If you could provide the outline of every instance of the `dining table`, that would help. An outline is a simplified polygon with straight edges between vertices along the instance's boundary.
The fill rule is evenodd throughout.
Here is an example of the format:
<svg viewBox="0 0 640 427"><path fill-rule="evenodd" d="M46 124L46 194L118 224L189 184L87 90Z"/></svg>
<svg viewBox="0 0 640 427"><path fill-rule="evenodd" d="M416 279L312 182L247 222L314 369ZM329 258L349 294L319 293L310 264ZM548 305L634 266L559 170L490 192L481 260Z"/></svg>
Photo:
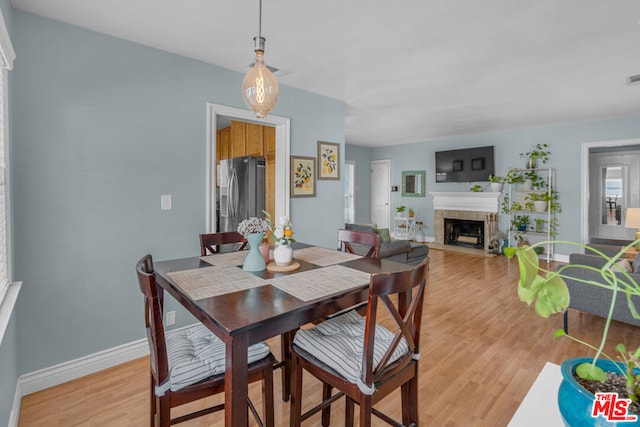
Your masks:
<svg viewBox="0 0 640 427"><path fill-rule="evenodd" d="M284 272L271 271L271 268L260 271L245 271L241 266L248 251L239 251L154 262L157 283L226 344L225 397L225 427L239 427L248 425L247 397L248 393L247 350L251 344L280 335L282 339L283 379L283 399L287 400L290 392L289 347L290 334L302 326L367 301L369 280L372 273L404 271L414 266L386 260L365 257L332 249L295 242L293 246L293 261L300 266L293 271Z"/></svg>

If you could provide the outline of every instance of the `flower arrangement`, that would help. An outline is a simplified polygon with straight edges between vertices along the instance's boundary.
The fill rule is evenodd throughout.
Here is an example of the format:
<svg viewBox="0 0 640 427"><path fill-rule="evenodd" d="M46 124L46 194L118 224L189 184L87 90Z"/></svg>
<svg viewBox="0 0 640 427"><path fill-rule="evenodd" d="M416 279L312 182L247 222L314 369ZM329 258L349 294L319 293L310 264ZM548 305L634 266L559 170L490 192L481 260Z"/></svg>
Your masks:
<svg viewBox="0 0 640 427"><path fill-rule="evenodd" d="M237 230L239 234L246 235L252 233L265 233L272 229L272 225L267 219L254 217L249 218L244 220L238 224Z"/></svg>
<svg viewBox="0 0 640 427"><path fill-rule="evenodd" d="M288 217L284 216L280 218L279 224L281 224L275 228L272 234L272 240L281 245L288 245L296 241L296 240L292 237L294 233L292 227L292 225Z"/></svg>

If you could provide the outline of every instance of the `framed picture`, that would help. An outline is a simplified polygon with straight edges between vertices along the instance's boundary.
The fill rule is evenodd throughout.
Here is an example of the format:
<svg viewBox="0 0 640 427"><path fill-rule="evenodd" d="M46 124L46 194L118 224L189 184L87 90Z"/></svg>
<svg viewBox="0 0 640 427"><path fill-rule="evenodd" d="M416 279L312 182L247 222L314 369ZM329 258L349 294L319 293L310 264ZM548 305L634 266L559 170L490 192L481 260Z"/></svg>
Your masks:
<svg viewBox="0 0 640 427"><path fill-rule="evenodd" d="M316 187L315 166L316 159L313 157L295 156L291 156L291 184L290 197L316 197Z"/></svg>
<svg viewBox="0 0 640 427"><path fill-rule="evenodd" d="M484 169L485 165L485 159L483 158L473 158L471 162L471 169L474 170L480 170Z"/></svg>
<svg viewBox="0 0 640 427"><path fill-rule="evenodd" d="M402 197L425 197L425 181L426 171L423 170L419 171L402 171Z"/></svg>
<svg viewBox="0 0 640 427"><path fill-rule="evenodd" d="M318 180L340 180L339 151L340 149L339 144L328 142L318 141L317 144L318 154L317 158L319 163L318 168Z"/></svg>

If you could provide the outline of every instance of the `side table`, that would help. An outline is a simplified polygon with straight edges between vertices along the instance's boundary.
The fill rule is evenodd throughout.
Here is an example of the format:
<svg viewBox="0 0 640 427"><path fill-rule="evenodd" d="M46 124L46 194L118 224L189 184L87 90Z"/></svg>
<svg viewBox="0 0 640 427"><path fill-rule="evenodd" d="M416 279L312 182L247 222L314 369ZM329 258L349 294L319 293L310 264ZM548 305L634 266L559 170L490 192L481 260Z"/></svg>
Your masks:
<svg viewBox="0 0 640 427"><path fill-rule="evenodd" d="M399 239L404 239L411 240L415 235L415 217L394 217L394 238Z"/></svg>

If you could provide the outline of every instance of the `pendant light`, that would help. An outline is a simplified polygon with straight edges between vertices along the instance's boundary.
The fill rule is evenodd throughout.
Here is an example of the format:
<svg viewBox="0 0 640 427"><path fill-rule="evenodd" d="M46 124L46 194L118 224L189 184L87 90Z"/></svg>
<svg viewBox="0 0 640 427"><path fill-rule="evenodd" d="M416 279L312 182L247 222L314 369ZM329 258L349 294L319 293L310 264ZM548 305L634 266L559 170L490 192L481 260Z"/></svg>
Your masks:
<svg viewBox="0 0 640 427"><path fill-rule="evenodd" d="M279 92L279 85L274 75L267 67L264 62L264 55L265 39L261 35L262 0L259 0L259 23L258 36L254 37L255 51L255 61L252 67L247 73L243 79L242 88L243 95L245 102L249 108L255 112L258 118L264 118L275 105L277 101Z"/></svg>

